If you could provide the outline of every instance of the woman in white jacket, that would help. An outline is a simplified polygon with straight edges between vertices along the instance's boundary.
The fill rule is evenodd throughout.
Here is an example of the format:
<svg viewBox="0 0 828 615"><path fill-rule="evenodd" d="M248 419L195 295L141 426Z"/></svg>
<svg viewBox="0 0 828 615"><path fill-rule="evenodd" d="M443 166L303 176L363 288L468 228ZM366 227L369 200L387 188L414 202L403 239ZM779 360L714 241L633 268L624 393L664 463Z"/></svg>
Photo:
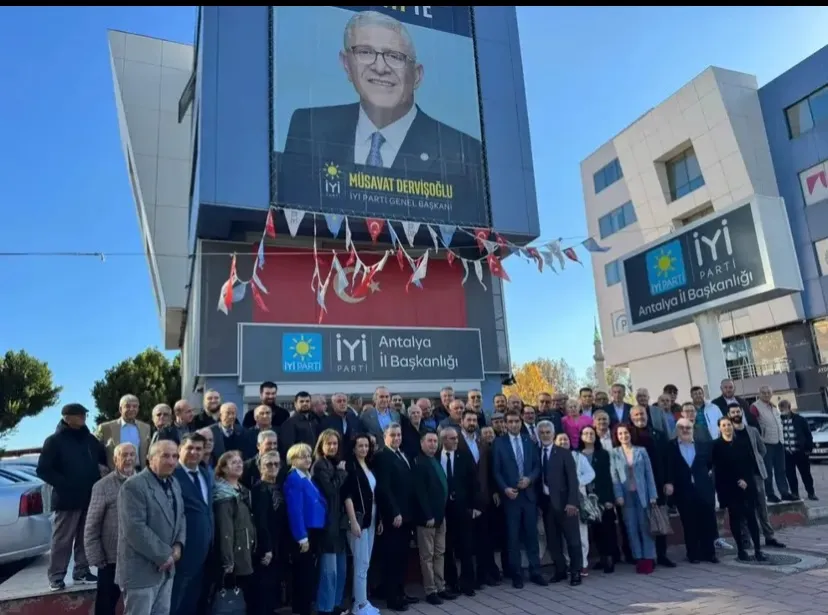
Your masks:
<svg viewBox="0 0 828 615"><path fill-rule="evenodd" d="M571 450L571 445L569 437L564 433L560 433L556 435L554 445L561 448L570 449L576 463L576 469L579 486L579 490L582 496L586 497L587 490L587 486L595 480L595 472L587 458L575 450ZM581 571L581 576L587 576L589 571L588 559L589 551L589 538L588 525L579 519L579 526L581 542L583 568Z"/></svg>

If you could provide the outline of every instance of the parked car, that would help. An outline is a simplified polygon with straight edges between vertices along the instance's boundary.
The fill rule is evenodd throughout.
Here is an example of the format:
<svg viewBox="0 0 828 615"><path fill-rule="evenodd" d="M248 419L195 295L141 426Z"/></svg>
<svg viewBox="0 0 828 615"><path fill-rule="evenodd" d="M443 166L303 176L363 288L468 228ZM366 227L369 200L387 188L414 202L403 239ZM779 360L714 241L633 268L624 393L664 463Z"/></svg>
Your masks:
<svg viewBox="0 0 828 615"><path fill-rule="evenodd" d="M49 551L51 538L51 521L44 506L42 490L44 483L21 467L16 467L6 462L0 465L0 564L5 564L41 555Z"/></svg>
<svg viewBox="0 0 828 615"><path fill-rule="evenodd" d="M37 476L37 464L39 455L27 455L25 456L0 459L0 468L8 468L24 472L24 473L40 480ZM44 483L41 488L44 507L44 511L48 514L52 513L51 504L51 497L52 487Z"/></svg>
<svg viewBox="0 0 828 615"><path fill-rule="evenodd" d="M816 431L823 426L828 424L828 413L821 411L801 411L797 413L808 421L807 422L812 433Z"/></svg>

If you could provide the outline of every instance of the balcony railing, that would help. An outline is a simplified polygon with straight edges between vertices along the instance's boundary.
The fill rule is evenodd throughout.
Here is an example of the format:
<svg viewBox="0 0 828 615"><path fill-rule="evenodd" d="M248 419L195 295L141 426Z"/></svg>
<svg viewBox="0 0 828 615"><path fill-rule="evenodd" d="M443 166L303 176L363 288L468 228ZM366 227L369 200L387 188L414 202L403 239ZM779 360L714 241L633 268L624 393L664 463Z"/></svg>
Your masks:
<svg viewBox="0 0 828 615"><path fill-rule="evenodd" d="M787 373L792 371L792 362L786 358L782 358L769 361L764 361L757 363L747 363L728 367L728 373L730 378L734 380L741 380L778 374Z"/></svg>

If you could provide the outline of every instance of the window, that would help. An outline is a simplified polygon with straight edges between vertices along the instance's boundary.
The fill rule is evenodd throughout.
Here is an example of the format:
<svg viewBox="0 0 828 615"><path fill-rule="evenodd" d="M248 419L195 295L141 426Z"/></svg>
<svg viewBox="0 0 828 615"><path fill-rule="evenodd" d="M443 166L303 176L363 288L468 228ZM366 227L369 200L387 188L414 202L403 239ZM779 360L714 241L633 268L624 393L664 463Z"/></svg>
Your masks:
<svg viewBox="0 0 828 615"><path fill-rule="evenodd" d="M795 138L810 131L815 127L828 122L828 86L824 86L797 103L785 110L790 137Z"/></svg>
<svg viewBox="0 0 828 615"><path fill-rule="evenodd" d="M828 320L823 319L811 322L812 328L813 341L819 365L823 365L828 364Z"/></svg>
<svg viewBox="0 0 828 615"><path fill-rule="evenodd" d="M666 163L666 167L669 185L671 200L674 201L705 185L705 184L695 153L691 148Z"/></svg>
<svg viewBox="0 0 828 615"><path fill-rule="evenodd" d="M634 206L630 200L628 202L613 210L599 219L599 228L601 239L605 238L637 222Z"/></svg>
<svg viewBox="0 0 828 615"><path fill-rule="evenodd" d="M603 190L623 177L623 174L620 163L617 158L596 172L593 177L595 194L599 193Z"/></svg>
<svg viewBox="0 0 828 615"><path fill-rule="evenodd" d="M727 340L723 345L729 377L733 379L741 379L761 377L787 372L791 370L791 364L788 358L786 346L782 332L778 330Z"/></svg>
<svg viewBox="0 0 828 615"><path fill-rule="evenodd" d="M606 283L608 287L615 285L621 282L621 264L617 259L606 264L605 265L605 271Z"/></svg>

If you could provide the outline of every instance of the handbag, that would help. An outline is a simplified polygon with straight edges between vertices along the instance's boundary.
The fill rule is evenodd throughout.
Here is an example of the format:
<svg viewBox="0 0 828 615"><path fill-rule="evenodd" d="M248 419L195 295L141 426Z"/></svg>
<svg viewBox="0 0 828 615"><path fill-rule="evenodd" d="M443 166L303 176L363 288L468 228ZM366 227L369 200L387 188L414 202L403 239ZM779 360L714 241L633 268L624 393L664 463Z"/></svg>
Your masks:
<svg viewBox="0 0 828 615"><path fill-rule="evenodd" d="M222 588L218 590L214 597L212 606L211 615L245 615L246 611L246 605L243 594L237 586L228 589Z"/></svg>
<svg viewBox="0 0 828 615"><path fill-rule="evenodd" d="M600 522L603 515L603 511L599 503L596 495L591 493L587 495L579 492L579 503L580 521L587 524Z"/></svg>
<svg viewBox="0 0 828 615"><path fill-rule="evenodd" d="M660 506L652 503L648 510L648 517L650 533L654 536L667 536L673 533L666 506Z"/></svg>

